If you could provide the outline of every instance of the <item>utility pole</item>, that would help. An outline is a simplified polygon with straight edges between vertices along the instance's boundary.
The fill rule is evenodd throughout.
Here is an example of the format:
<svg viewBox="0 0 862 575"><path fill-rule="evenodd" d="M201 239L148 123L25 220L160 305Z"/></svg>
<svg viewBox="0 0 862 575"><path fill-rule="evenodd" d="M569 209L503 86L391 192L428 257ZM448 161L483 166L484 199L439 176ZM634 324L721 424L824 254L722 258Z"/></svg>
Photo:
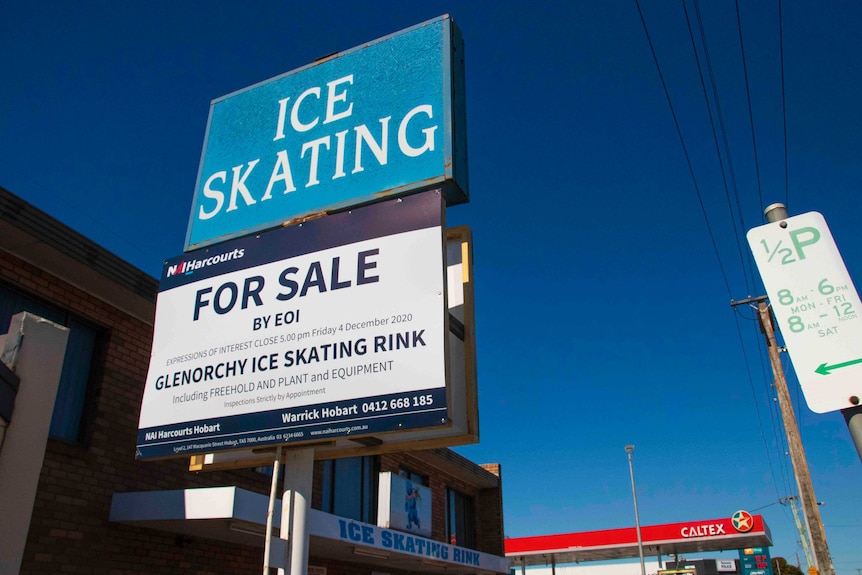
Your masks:
<svg viewBox="0 0 862 575"><path fill-rule="evenodd" d="M813 567L815 563L811 553L810 544L810 536L805 526L800 519L799 514L799 510L796 504L797 496L790 496L790 497L778 499L783 505L786 501L790 506L793 514L793 518L800 536L800 541L809 567Z"/></svg>
<svg viewBox="0 0 862 575"><path fill-rule="evenodd" d="M627 455L630 471L631 483L635 515L636 529L638 547L641 571L641 575L646 575L644 555L643 544L641 533L641 529L639 517L633 467L632 457L634 445L626 445L625 448Z"/></svg>
<svg viewBox="0 0 862 575"><path fill-rule="evenodd" d="M774 382L779 405L782 414L790 455L799 489L800 502L811 537L812 550L816 564L809 569L810 575L834 575L834 570L813 488L803 447L801 441L792 404L780 359L770 310L765 301L759 301L757 310L762 331L766 339L769 357L774 377Z"/></svg>

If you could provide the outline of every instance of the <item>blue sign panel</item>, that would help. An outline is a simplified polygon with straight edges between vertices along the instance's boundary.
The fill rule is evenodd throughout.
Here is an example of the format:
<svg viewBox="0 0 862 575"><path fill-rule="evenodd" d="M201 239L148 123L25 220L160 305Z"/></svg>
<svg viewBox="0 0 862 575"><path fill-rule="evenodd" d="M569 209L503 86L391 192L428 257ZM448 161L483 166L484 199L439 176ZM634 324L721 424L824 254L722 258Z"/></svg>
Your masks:
<svg viewBox="0 0 862 575"><path fill-rule="evenodd" d="M318 214L433 187L443 190L448 204L468 202L462 39L453 21L446 15L212 101L185 247L188 251Z"/></svg>

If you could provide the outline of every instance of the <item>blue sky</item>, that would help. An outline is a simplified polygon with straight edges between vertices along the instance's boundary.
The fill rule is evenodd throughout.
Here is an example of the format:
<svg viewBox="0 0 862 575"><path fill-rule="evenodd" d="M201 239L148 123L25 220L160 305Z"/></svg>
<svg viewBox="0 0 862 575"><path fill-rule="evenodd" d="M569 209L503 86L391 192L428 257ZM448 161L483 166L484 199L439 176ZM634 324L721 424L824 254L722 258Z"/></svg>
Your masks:
<svg viewBox="0 0 862 575"><path fill-rule="evenodd" d="M475 461L503 463L506 535L521 536L630 526L634 523L625 445L633 442L641 521L646 524L727 517L739 508L764 514L774 536L772 555L804 560L789 509L776 501L797 493L771 390L764 348L750 309L731 309L730 301L764 293L745 245L743 230L761 224L764 205L787 201L790 213L823 212L853 277L862 273L862 240L857 225L862 185L862 84L862 5L855 2L783 1L784 101L782 95L777 2L740 2L740 17L752 107L749 111L734 2L704 3L699 8L736 182L725 189L683 6L691 19L701 66L707 65L693 3L641 0L641 7L691 163L690 170L634 0L560 2L286 2L6 2L0 4L0 184L148 272L158 276L163 260L182 252L210 100L444 13L452 14L465 36L471 203L448 209L449 224L469 224L474 230L481 429L481 444L457 449ZM840 413L816 414L807 409L788 363L791 393L837 573L851 575L862 566L862 524L856 512L861 465Z"/></svg>

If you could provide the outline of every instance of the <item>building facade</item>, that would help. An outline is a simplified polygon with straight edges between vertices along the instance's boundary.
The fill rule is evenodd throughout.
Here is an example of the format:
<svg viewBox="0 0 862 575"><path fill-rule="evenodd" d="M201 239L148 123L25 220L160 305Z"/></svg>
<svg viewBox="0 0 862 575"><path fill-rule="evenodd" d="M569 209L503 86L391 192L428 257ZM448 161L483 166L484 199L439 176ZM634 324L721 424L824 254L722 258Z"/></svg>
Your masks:
<svg viewBox="0 0 862 575"><path fill-rule="evenodd" d="M5 547L0 562L5 572L36 573L260 573L264 538L257 528L265 520L266 509L250 518L166 519L151 509L136 508L124 494L166 494L228 487L266 499L270 491L270 470L257 468L190 473L188 459L137 462L134 457L139 410L151 349L157 280L114 255L0 187L0 334L16 314L27 311L66 329L68 340L46 441L32 445L31 456L42 458L28 523L2 529L26 529L26 542L18 557ZM323 522L339 517L376 530L380 472L408 477L431 490L431 534L413 539L426 553L392 547L387 553L363 550L363 541L343 541L312 529L311 564L319 575L442 572L457 564L459 573L506 572L503 541L502 486L499 465L475 465L448 448L315 462L312 506ZM16 407L1 422L0 465L16 465L2 456L16 421ZM476 551L476 563L452 560L463 550ZM433 542L447 553L429 556ZM15 485L1 496L14 497ZM17 393L30 383L22 379ZM380 532L384 542L394 539Z"/></svg>

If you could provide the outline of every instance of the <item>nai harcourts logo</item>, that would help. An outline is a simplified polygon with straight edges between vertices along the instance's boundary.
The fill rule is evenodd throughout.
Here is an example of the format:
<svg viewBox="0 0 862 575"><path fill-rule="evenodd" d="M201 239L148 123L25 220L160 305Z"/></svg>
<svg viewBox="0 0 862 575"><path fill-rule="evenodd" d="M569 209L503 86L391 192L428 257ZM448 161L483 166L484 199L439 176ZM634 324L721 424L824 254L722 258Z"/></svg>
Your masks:
<svg viewBox="0 0 862 575"><path fill-rule="evenodd" d="M185 260L173 265L168 266L165 277L169 278L178 275L188 275L199 269L242 258L245 254L245 249L234 249L233 251L215 255L206 258Z"/></svg>

